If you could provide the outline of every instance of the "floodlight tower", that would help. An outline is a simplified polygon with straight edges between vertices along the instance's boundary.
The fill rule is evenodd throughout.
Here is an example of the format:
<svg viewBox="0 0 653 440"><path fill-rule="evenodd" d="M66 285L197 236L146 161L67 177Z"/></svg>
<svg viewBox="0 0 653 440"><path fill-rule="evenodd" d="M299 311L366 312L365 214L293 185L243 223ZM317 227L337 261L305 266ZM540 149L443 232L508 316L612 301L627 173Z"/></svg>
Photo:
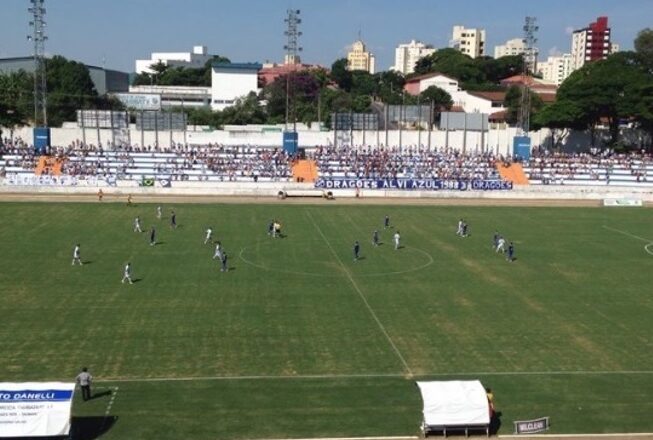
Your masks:
<svg viewBox="0 0 653 440"><path fill-rule="evenodd" d="M301 10L289 9L287 11L287 18L284 20L287 26L287 30L283 33L287 37L287 41L283 48L286 52L285 59L285 64L292 66L289 72L286 76L286 117L285 119L286 131L288 128L290 113L290 90L292 83L290 80L290 76L294 71L294 67L299 61L299 54L303 49L299 44L299 37L303 34L299 30L299 25L301 24L300 11ZM296 121L293 114L293 125L296 131ZM293 112L294 114L294 101L293 103ZM293 102L294 100L294 92L293 94Z"/></svg>
<svg viewBox="0 0 653 440"><path fill-rule="evenodd" d="M527 16L523 27L525 48L523 56L523 80L520 117L519 119L521 130L527 136L530 128L530 108L531 104L530 89L527 83L526 84L529 73L534 73L537 56L537 50L535 46L537 39L535 35L539 28L536 24L537 17Z"/></svg>
<svg viewBox="0 0 653 440"><path fill-rule="evenodd" d="M33 53L34 63L34 123L35 127L42 126L47 127L47 90L45 56L45 42L48 38L45 34L46 23L44 19L46 12L44 5L45 0L30 0L31 5L28 10L32 16L32 20L29 24L32 29L32 34L27 37L34 45Z"/></svg>

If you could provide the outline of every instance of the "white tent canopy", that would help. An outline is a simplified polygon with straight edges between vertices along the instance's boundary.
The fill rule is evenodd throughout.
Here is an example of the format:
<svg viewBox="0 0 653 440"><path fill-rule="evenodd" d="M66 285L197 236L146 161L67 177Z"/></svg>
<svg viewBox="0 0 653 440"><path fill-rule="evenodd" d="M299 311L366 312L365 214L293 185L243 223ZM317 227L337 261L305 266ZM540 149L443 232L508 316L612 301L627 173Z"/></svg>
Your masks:
<svg viewBox="0 0 653 440"><path fill-rule="evenodd" d="M486 392L480 381L441 381L417 382L424 403L423 412L425 429L434 428L439 429L450 428L487 427L490 423L490 410Z"/></svg>

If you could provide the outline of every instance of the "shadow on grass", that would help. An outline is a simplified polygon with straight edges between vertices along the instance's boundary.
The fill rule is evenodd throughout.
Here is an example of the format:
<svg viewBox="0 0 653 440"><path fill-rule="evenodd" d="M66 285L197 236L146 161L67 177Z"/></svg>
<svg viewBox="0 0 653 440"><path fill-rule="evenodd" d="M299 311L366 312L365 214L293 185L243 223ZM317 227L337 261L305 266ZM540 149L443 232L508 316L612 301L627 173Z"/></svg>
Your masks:
<svg viewBox="0 0 653 440"><path fill-rule="evenodd" d="M91 396L90 400L98 399L106 396L110 396L112 393L111 389L104 391L96 393L95 393Z"/></svg>
<svg viewBox="0 0 653 440"><path fill-rule="evenodd" d="M73 417L72 419L70 435L66 438L77 440L91 440L99 438L109 431L114 426L118 419L117 416L94 416L90 417Z"/></svg>
<svg viewBox="0 0 653 440"><path fill-rule="evenodd" d="M134 284L141 282L144 279L140 278L135 278L133 281Z"/></svg>

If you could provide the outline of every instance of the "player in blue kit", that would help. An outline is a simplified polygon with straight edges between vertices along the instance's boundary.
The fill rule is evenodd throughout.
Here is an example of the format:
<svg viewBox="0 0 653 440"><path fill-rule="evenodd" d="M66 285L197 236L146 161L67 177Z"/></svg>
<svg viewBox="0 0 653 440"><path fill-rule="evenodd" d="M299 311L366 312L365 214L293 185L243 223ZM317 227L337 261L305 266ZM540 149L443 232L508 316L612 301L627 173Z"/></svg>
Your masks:
<svg viewBox="0 0 653 440"><path fill-rule="evenodd" d="M359 260L360 256L360 243L357 241L356 240L353 247L354 259L355 262Z"/></svg>

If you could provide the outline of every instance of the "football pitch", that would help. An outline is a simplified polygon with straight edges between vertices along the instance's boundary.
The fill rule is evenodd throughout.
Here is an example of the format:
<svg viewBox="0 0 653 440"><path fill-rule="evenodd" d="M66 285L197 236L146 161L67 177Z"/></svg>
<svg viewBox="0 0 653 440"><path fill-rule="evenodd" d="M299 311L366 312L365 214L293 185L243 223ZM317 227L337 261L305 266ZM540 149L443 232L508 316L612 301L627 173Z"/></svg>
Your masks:
<svg viewBox="0 0 653 440"><path fill-rule="evenodd" d="M163 219L157 220L155 204L0 203L0 317L0 381L72 381L84 365L93 373L95 398L85 403L76 395L74 406L74 439L245 439L416 435L421 421L421 402L415 380L479 379L493 391L501 423L498 433L511 434L513 421L550 416L552 433L652 432L653 426L653 213L650 209L320 205L163 204ZM223 273L213 256L214 244L203 244L205 228L211 226L229 256L230 271ZM491 248L495 229L515 244L516 261L511 263ZM266 227L273 217L282 222L285 238L269 238ZM469 222L471 235L464 239L454 234L459 217ZM134 285L120 283L125 262L132 262ZM80 242L83 266L71 266L73 246ZM361 260L354 262L352 248L355 239L361 242ZM149 227L156 226L158 245L149 246ZM132 232L134 217L140 216L145 233ZM395 251L391 237L399 229L403 246ZM372 247L372 231L378 228L383 245ZM170 209L176 210L178 229L169 226ZM389 215L392 228L383 230L383 216Z"/></svg>

